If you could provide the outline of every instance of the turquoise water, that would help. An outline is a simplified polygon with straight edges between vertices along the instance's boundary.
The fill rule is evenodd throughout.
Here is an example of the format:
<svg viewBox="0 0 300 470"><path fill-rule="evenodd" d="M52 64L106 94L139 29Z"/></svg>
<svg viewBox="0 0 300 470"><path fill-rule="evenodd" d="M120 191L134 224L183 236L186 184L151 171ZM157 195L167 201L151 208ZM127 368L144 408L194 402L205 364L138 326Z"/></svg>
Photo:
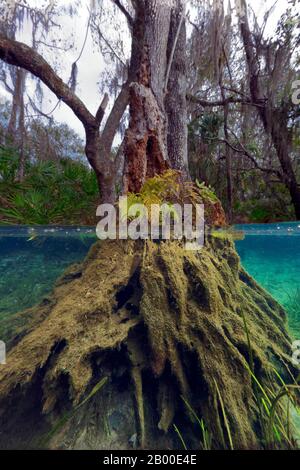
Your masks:
<svg viewBox="0 0 300 470"><path fill-rule="evenodd" d="M0 317L16 312L36 304L51 291L56 280L70 264L81 261L96 238L94 228L78 227L42 227L34 228L22 226L16 227L0 227ZM245 269L288 310L290 328L295 337L300 338L300 222L293 223L240 225L236 228L243 230L245 234L245 239L235 243Z"/></svg>
<svg viewBox="0 0 300 470"><path fill-rule="evenodd" d="M247 271L287 309L290 329L293 334L297 339L300 338L300 222L292 223L239 225L237 228L245 232L245 239L236 242L236 246L241 258L242 264Z"/></svg>
<svg viewBox="0 0 300 470"><path fill-rule="evenodd" d="M50 293L56 280L69 265L82 260L95 239L95 230L78 227L52 227L34 228L22 226L23 227L0 227L0 318L32 306L39 302Z"/></svg>

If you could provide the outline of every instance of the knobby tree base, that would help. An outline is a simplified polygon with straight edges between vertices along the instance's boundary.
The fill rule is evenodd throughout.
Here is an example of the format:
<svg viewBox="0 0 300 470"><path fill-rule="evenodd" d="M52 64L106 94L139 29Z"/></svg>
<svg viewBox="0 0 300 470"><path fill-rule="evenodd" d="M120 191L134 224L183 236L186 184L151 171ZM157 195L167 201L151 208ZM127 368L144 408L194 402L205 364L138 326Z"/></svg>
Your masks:
<svg viewBox="0 0 300 470"><path fill-rule="evenodd" d="M200 252L187 251L179 242L121 241L96 242L82 264L73 265L58 282L53 294L38 306L12 317L12 328L6 327L7 340L10 348L6 366L0 367L0 448L36 448L40 446L54 448L81 449L174 448L180 448L181 444L173 427L175 423L191 448L199 447L199 427L192 423L192 416L184 402L183 397L211 431L214 448L229 445L218 392L222 395L234 448L260 448L261 432L257 406L254 399L253 386L247 365L249 361L249 350L245 328L245 319L250 338L256 377L264 384L271 369L275 364L284 378L287 374L283 363L290 364L290 340L286 331L284 311L242 268L231 239L209 238ZM88 396L93 387L106 376L106 384L67 419L60 421Z"/></svg>

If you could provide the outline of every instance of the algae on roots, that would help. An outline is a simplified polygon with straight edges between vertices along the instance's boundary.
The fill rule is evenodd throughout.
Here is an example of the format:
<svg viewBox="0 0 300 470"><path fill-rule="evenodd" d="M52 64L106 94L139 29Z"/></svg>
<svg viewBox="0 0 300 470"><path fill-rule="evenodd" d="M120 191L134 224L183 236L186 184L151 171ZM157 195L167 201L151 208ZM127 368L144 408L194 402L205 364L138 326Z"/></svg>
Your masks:
<svg viewBox="0 0 300 470"><path fill-rule="evenodd" d="M75 448L127 448L136 444L153 448L178 447L178 439L171 424L185 418L182 395L200 417L209 425L215 447L221 447L228 426L234 449L259 447L261 438L251 379L247 365L249 354L243 319L245 317L251 338L252 356L256 375L263 385L274 363L277 367L283 359L289 365L290 342L285 325L285 311L241 268L239 258L230 239L221 239L210 237L201 252L187 251L179 242L123 241L96 242L83 263L72 268L59 280L47 305L36 306L30 313L31 323L12 340L6 366L0 369L1 447L34 447L40 434L49 431L59 416L80 402L103 375L109 377L108 383L95 399L81 407L79 412L50 443L50 447ZM223 405L226 410L226 424L222 418L217 389L222 391ZM190 432L191 446L196 443Z"/></svg>

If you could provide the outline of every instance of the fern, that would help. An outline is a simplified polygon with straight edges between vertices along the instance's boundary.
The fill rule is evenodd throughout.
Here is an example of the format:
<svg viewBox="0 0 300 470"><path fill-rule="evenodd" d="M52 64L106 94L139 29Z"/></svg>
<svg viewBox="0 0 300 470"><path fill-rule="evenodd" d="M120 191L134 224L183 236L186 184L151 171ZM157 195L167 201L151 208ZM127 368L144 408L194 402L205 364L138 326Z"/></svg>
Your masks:
<svg viewBox="0 0 300 470"><path fill-rule="evenodd" d="M176 219L177 214L173 207L174 203L182 206L185 204L191 204L195 207L197 204L201 204L209 201L212 205L218 201L211 187L207 187L204 183L185 181L180 171L170 169L162 174L150 178L146 181L141 189L140 193L127 193L127 206L128 210L133 204L144 204L150 216L152 211L156 209L152 206L165 204L169 206L171 215ZM125 205L121 203L120 209L121 219L128 218Z"/></svg>

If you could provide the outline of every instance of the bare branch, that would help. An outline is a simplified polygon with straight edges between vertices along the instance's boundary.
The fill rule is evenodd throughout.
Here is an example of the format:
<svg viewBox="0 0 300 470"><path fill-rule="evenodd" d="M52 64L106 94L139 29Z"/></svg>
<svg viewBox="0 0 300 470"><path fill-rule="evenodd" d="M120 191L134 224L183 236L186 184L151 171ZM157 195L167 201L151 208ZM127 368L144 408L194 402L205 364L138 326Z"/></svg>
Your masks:
<svg viewBox="0 0 300 470"><path fill-rule="evenodd" d="M41 55L25 44L5 37L0 34L0 59L11 65L22 67L37 77L61 100L69 106L84 126L88 125L93 126L97 125L95 118L88 110L84 104L75 94L68 85L67 86Z"/></svg>
<svg viewBox="0 0 300 470"><path fill-rule="evenodd" d="M121 2L120 0L112 0L113 2L125 16L127 20L129 27L132 28L133 24L133 19L132 17Z"/></svg>
<svg viewBox="0 0 300 470"><path fill-rule="evenodd" d="M124 61L119 55L113 48L110 43L105 37L101 31L99 25L97 25L96 28L98 34L100 38L104 41L106 45L114 56L121 62L124 67L126 67L126 63Z"/></svg>
<svg viewBox="0 0 300 470"><path fill-rule="evenodd" d="M36 43L36 45L40 44L46 46L48 48L50 48L60 50L64 52L67 52L73 48L73 46L65 47L59 46L53 43L54 44L49 44L45 42L42 40L37 40Z"/></svg>
<svg viewBox="0 0 300 470"><path fill-rule="evenodd" d="M101 103L97 111L96 116L96 120L98 125L100 126L101 123L105 113L106 108L108 104L109 100L107 93L106 92Z"/></svg>
<svg viewBox="0 0 300 470"><path fill-rule="evenodd" d="M0 77L3 84L7 92L11 94L12 96L14 93L14 91L12 87L8 84L7 79L6 73L4 69L0 74Z"/></svg>
<svg viewBox="0 0 300 470"><path fill-rule="evenodd" d="M187 95L187 100L192 103L198 104L203 107L225 106L231 103L235 104L239 103L242 104L246 104L252 106L259 107L264 106L261 104L252 102L250 99L238 98L231 96L225 99L210 101L202 99L190 94Z"/></svg>
<svg viewBox="0 0 300 470"><path fill-rule="evenodd" d="M280 178L282 178L282 175L279 170L275 170L270 168L265 168L260 166L255 158L240 141L236 134L230 128L229 131L233 136L236 140L240 148L238 149L234 147L233 148L236 152L241 153L243 153L247 158L251 160L255 167L257 169L263 172L271 174L274 174ZM231 145L228 141L227 143L226 141L227 145Z"/></svg>
<svg viewBox="0 0 300 470"><path fill-rule="evenodd" d="M129 82L124 83L120 92L115 101L111 111L108 117L105 125L103 130L101 134L101 143L102 151L107 154L110 152L113 142L113 140L117 131L122 117L129 102Z"/></svg>
<svg viewBox="0 0 300 470"><path fill-rule="evenodd" d="M46 118L50 121L53 119L52 114L58 106L60 102L61 101L58 101L53 109L48 113L43 112L36 104L32 98L27 94L27 97L30 104L33 109L37 114L35 115L30 115L30 119L31 118L42 116Z"/></svg>

